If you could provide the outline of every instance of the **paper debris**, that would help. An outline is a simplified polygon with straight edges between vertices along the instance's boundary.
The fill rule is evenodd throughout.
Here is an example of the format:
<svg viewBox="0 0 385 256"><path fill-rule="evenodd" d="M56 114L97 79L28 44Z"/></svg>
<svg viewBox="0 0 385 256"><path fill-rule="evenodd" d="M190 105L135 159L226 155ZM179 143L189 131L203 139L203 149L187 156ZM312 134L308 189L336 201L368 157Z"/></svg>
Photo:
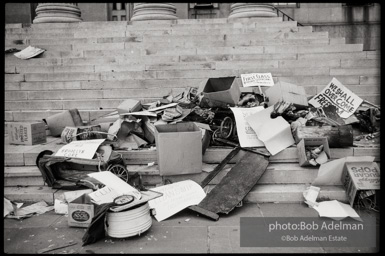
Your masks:
<svg viewBox="0 0 385 256"><path fill-rule="evenodd" d="M303 195L306 200L305 199L305 203L309 205L310 209L319 204L316 201L317 198L320 191L320 187L310 186L303 192Z"/></svg>
<svg viewBox="0 0 385 256"><path fill-rule="evenodd" d="M14 54L17 58L23 59L25 60L36 56L44 52L46 50L31 46L28 46L28 47L21 51Z"/></svg>
<svg viewBox="0 0 385 256"><path fill-rule="evenodd" d="M357 220L358 220L362 221L360 217L357 213L350 205L342 203L336 200L331 200L333 201L327 201L318 203L318 205L314 206L313 209L314 209L318 212L320 217L326 217L331 218L335 220L339 220L343 219L347 217L351 217Z"/></svg>
<svg viewBox="0 0 385 256"><path fill-rule="evenodd" d="M7 215L6 218L11 218L20 219L30 217L34 215L35 214L41 214L54 209L54 206L48 206L48 205L45 201L41 201L35 204L18 209L16 213L13 215Z"/></svg>
<svg viewBox="0 0 385 256"><path fill-rule="evenodd" d="M196 205L200 203L206 195L200 185L190 179L185 181L178 182L171 184L162 186L151 189L157 192L163 193L163 196L149 201L149 205L151 209L155 209L156 213L155 218L159 221L166 219L191 205Z"/></svg>
<svg viewBox="0 0 385 256"><path fill-rule="evenodd" d="M269 108L263 110L256 113L245 118L251 127L255 132L258 138L264 143L266 148L270 152L271 156L276 154L295 143L291 130L290 125L287 121L280 116L275 118L271 118L271 114L274 110L274 106L270 106Z"/></svg>

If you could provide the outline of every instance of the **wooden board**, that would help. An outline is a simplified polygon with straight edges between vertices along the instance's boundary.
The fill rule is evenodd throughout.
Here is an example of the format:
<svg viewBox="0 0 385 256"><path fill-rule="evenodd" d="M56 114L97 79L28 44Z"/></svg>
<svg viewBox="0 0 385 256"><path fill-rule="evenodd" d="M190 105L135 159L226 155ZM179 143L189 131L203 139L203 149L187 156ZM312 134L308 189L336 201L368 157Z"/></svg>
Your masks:
<svg viewBox="0 0 385 256"><path fill-rule="evenodd" d="M251 152L245 152L245 155L240 160L228 173L221 181L221 182L212 189L208 195L204 198L198 206L199 207L214 213L225 213L227 214L235 208L235 206L239 204L249 192L253 188L265 171L269 163L268 158Z"/></svg>

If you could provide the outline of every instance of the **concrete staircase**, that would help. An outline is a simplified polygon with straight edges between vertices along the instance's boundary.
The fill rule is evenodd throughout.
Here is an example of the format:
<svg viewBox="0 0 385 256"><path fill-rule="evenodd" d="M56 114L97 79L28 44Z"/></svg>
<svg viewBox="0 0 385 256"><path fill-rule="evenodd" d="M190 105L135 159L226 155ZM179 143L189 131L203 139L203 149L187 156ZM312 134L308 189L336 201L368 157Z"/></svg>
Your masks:
<svg viewBox="0 0 385 256"><path fill-rule="evenodd" d="M309 96L321 91L334 76L359 96L375 104L380 104L380 52L362 52L362 44L345 44L344 38L329 38L328 32L312 32L312 27L297 27L296 22L283 22L281 17L276 18L242 19L230 21L226 19L211 19L141 22L130 24L126 22L96 22L41 24L7 24L5 31L5 46L23 49L30 45L47 49L40 57L22 61L11 54L5 54L5 121L36 121L67 109L78 108L84 121L94 123L96 118L115 109L124 99L131 98L151 102L169 94L177 95L188 86L196 87L211 77L234 76L239 78L241 73L262 72L271 72L275 81L284 81L304 86ZM8 145L5 135L5 165L4 174L5 196L18 201L35 201L43 199L50 203L63 192L44 186L40 173L35 164L36 155L44 149L56 150L62 146L59 139L50 137L45 145L27 146ZM302 202L302 193L307 184L311 183L317 174L318 168L303 168L298 166L296 147L291 147L272 157L267 171L256 186L246 198L245 202ZM147 163L156 161L156 151L143 151L123 152L129 171L141 173L146 185L151 186L161 183L167 178L176 181L189 178L200 182L231 150L227 148L209 148L204 157L204 170L200 175L161 177L156 165L148 168ZM379 161L379 148L368 147L364 148L331 149L333 159L347 156L372 155ZM346 200L345 191L339 186L328 186L321 189L321 198ZM222 172L209 186L214 186L226 172Z"/></svg>

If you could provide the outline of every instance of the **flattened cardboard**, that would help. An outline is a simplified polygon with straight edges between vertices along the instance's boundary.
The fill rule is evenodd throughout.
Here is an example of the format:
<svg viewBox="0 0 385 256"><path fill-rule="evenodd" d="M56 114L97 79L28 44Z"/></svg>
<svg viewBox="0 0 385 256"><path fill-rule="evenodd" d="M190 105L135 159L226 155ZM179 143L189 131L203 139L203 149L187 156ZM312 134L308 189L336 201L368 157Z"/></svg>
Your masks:
<svg viewBox="0 0 385 256"><path fill-rule="evenodd" d="M94 213L95 208L91 201L90 197L86 194L84 194L72 201L68 203L68 225L72 227L88 227L91 222L95 212Z"/></svg>
<svg viewBox="0 0 385 256"><path fill-rule="evenodd" d="M181 122L181 123L162 125L155 126L155 139L157 150L157 155L159 170L161 176L168 175L175 175L196 173L200 173L202 170L202 134L199 128L192 122Z"/></svg>
<svg viewBox="0 0 385 256"><path fill-rule="evenodd" d="M351 206L354 204L358 194L358 191L365 190L380 190L380 170L376 162L367 162L361 161L363 162L345 162L344 168L341 179L342 183L346 190L347 195Z"/></svg>
<svg viewBox="0 0 385 256"><path fill-rule="evenodd" d="M307 95L305 91L304 87L299 86L289 83L281 81L279 81L273 86L269 88L265 91L265 95L269 98L268 106L274 105L275 103L280 101L283 100L298 106L303 106L307 107L308 105Z"/></svg>
<svg viewBox="0 0 385 256"><path fill-rule="evenodd" d="M326 154L329 160L331 156L329 146L327 138L323 137L315 137L313 138L305 138L300 141L297 145L299 164L301 167L306 166L312 166L306 156L306 149L304 149L308 146L312 146L316 147L322 145L323 145L323 150Z"/></svg>
<svg viewBox="0 0 385 256"><path fill-rule="evenodd" d="M234 106L238 104L241 92L240 91L240 81L234 77L223 77L219 78L209 78L206 84L200 88L199 87L199 92L203 92L203 97L201 100L201 107L220 107L227 104Z"/></svg>
<svg viewBox="0 0 385 256"><path fill-rule="evenodd" d="M9 144L28 145L34 145L44 143L46 142L46 135L45 124L42 122L8 122L7 125L9 140Z"/></svg>

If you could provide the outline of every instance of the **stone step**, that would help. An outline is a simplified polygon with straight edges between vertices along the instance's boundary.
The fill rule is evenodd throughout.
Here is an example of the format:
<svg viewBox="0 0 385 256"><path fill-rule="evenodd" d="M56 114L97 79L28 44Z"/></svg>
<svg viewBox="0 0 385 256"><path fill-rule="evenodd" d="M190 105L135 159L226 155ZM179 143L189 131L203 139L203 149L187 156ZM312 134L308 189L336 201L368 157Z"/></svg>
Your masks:
<svg viewBox="0 0 385 256"><path fill-rule="evenodd" d="M104 27L108 28L123 26L121 27L125 27L128 25L126 24L142 26L141 25L147 26L153 24L157 24L161 23L165 24L169 23L184 24L200 24L223 23L230 23L234 22L249 23L256 22L254 23L259 23L268 22L266 23L282 21L282 17L277 17L261 18L245 18L233 20L225 18L211 19L181 19L170 21L167 20L163 21L145 21L137 22L133 24L135 22L119 21L110 21L106 22L102 21L84 22L76 23L49 23L27 24L20 24L22 23L14 24L5 24L5 29L18 28L22 28L29 27L47 29L54 28L54 29L58 28L62 29L69 28L85 28Z"/></svg>
<svg viewBox="0 0 385 256"><path fill-rule="evenodd" d="M291 184L267 185L263 184L259 185L257 184L247 195L243 201L246 203L280 203L284 202L289 203L298 203L304 201L303 195L303 191L306 189L307 185L303 184ZM320 193L317 199L318 202L322 201L337 200L341 202L347 203L348 201L345 190L342 186L320 186Z"/></svg>
<svg viewBox="0 0 385 256"><path fill-rule="evenodd" d="M204 28L223 28L254 27L258 26L265 27L275 26L279 27L296 26L298 22L292 21L286 22L282 22L282 20L275 19L267 20L248 20L227 22L227 20L213 19L205 19L197 20L179 20L182 22L174 21L164 21L158 22L144 21L139 23L132 22L116 24L107 24L99 25L98 22L94 22L94 26L90 26L90 24L85 23L76 25L56 26L54 24L48 25L34 24L24 27L12 27L6 26L5 29L7 33L25 33L42 31L47 32L57 31L59 29L64 32L68 32L76 30L78 31L95 30L122 30L120 29L134 30L163 29L175 28L192 29L201 27Z"/></svg>
<svg viewBox="0 0 385 256"><path fill-rule="evenodd" d="M58 192L60 190L49 188L51 187L45 186L29 186L25 187L4 187L4 197L5 197L12 201L17 202L21 202L34 203L43 200L49 204L52 205L54 204L54 194ZM61 189L61 193L67 192L62 190Z"/></svg>
<svg viewBox="0 0 385 256"><path fill-rule="evenodd" d="M18 166L16 167L5 167L4 170L4 186L6 187L29 186L44 186L44 182L41 173L37 167L35 166Z"/></svg>
<svg viewBox="0 0 385 256"><path fill-rule="evenodd" d="M83 91L84 94L90 94L87 96L78 96L82 91L76 91L62 92L63 96L57 95L59 92L44 91L46 92L17 92L13 91L5 93L5 96L11 100L5 100L5 110L6 114L5 121L23 121L22 118L26 118L26 120L34 121L39 116L49 114L45 109L49 109L53 114L67 109L76 108L87 116L84 120L88 120L89 112L101 109L114 109L120 103L127 99L143 100L143 103L153 102L161 99L168 94L177 95L183 92L185 88L164 88L159 92L154 92L149 95L148 90L125 90L119 89L106 92L96 91ZM359 97L376 105L381 105L381 95L378 91L379 89L369 87L368 89L364 88L359 88L354 90ZM305 91L310 96L323 89L326 85L310 86L305 87ZM27 96L34 99L26 100ZM132 96L134 92L138 96Z"/></svg>
<svg viewBox="0 0 385 256"><path fill-rule="evenodd" d="M306 189L307 185L303 184L257 184L248 194L242 202L249 203L298 203L304 201L302 192ZM4 196L13 201L18 202L37 202L43 200L49 204L53 205L55 198L63 198L63 193L69 190L59 190L44 186L31 186L29 187L4 187ZM320 186L320 193L317 201L336 200L347 203L346 193L342 186ZM211 190L214 185L209 185L208 189Z"/></svg>
<svg viewBox="0 0 385 256"><path fill-rule="evenodd" d="M9 40L26 40L43 38L47 39L52 38L99 38L101 34L104 37L134 37L147 35L170 36L195 35L218 35L229 34L233 35L244 34L251 34L258 35L281 33L279 34L298 32L298 27L285 25L287 26L276 26L236 28L229 27L227 28L210 28L204 29L199 26L195 28L180 28L158 29L154 28L138 29L133 28L125 30L122 29L118 30L102 29L63 31L65 32L59 34L57 30L47 31L41 30L43 31L17 32L5 32L5 38ZM308 33L312 31L302 31Z"/></svg>
<svg viewBox="0 0 385 256"><path fill-rule="evenodd" d="M78 65L70 65L34 66L5 65L5 73L9 74L36 73L57 73L70 72L93 73L108 71L123 72L121 71L164 70L182 70L217 69L217 70L230 68L239 69L253 67L257 68L261 67L282 68L313 67L330 67L333 74L340 75L360 74L371 75L379 75L378 70L374 69L380 67L380 62L377 60L371 60L367 59L354 61L350 60L331 59L322 61L311 59L305 59L301 60L250 60L234 61L234 60L210 62L164 62L160 64L147 65L139 63L134 63L126 65L122 65L121 63L112 64ZM362 71L356 71L359 66Z"/></svg>
<svg viewBox="0 0 385 256"><path fill-rule="evenodd" d="M183 47L188 48L195 47L222 46L220 47L229 46L245 46L268 45L319 45L340 44L344 44L344 38L341 40L335 40L327 38L315 39L300 39L294 38L290 39L255 39L251 40L245 37L231 40L226 40L224 37L219 40L208 41L208 40L203 41L194 39L189 41L177 40L171 40L167 42L167 47ZM99 50L108 49L112 50L136 48L144 49L149 48L159 47L159 42L145 41L147 42L134 42L130 41L125 38L116 38L113 42L89 42L86 40L82 40L78 42L74 42L74 40L69 40L60 42L54 39L52 40L39 40L43 42L37 42L33 44L36 47L44 49L48 51L60 51L83 50ZM14 44L16 40L6 40L13 42L6 43L6 46L12 48L23 48L31 44L27 42L21 44Z"/></svg>
<svg viewBox="0 0 385 256"><path fill-rule="evenodd" d="M39 145L29 146L8 144L8 136L5 136L4 145L4 162L5 166L28 166L35 165L36 156L43 150L51 150L55 152L63 146L60 138L56 138L49 136L47 138L47 143ZM331 153L332 159L336 159L348 156L374 156L376 161L380 161L380 147L351 147L349 148L331 148ZM156 164L157 162L156 150L146 150L121 151L116 151L122 154L126 164L131 165L146 165L153 162ZM231 150L231 148L215 147L209 147L203 157L203 162L209 164L216 164L221 162ZM275 163L298 163L297 149L294 145L288 148L275 155L270 157L270 162ZM235 163L244 154L242 151L229 163Z"/></svg>
<svg viewBox="0 0 385 256"><path fill-rule="evenodd" d="M380 58L373 58L380 55L369 52L331 53L283 53L257 54L253 53L243 54L226 54L222 53L218 54L190 55L166 56L162 56L146 55L139 58L126 58L118 53L122 51L109 52L109 56L102 55L102 51L97 51L94 57L79 57L49 58L45 57L41 58L34 58L27 60L21 60L12 55L6 55L5 62L5 66L47 66L52 65L56 66L73 65L93 65L110 63L123 64L138 63L151 64L173 62L200 62L223 61L235 61L258 60L262 59L271 60L297 60L301 61L310 60L341 60L342 67L351 67L358 66L373 67L378 63L377 67L380 67Z"/></svg>
<svg viewBox="0 0 385 256"><path fill-rule="evenodd" d="M312 182L316 177L319 169L315 167L299 167L298 163L270 163L266 171L259 181L259 184L307 184ZM177 175L169 176L160 176L157 164L153 166L141 165L127 165L127 169L129 173L133 173L137 172L141 175L144 185L154 186L163 183L168 179L172 182L176 182L189 179L199 183L205 179L208 175L217 165L215 164L204 164L202 173L196 174ZM43 186L44 182L40 170L35 166L19 166L15 167L4 167L4 187L27 186ZM214 185L218 184L225 175L229 172L233 165L231 164L225 167L209 184Z"/></svg>
<svg viewBox="0 0 385 256"><path fill-rule="evenodd" d="M190 24L167 24L157 23L149 25L145 23L123 26L107 26L101 27L97 26L85 28L79 27L74 27L60 28L61 31L65 33L79 32L80 33L98 32L103 33L107 31L112 31L116 32L121 31L135 31L158 30L181 30L212 29L225 29L248 28L294 28L298 25L296 21L283 22L281 21L272 21L270 22L264 22L254 23L256 22L244 23L237 22L229 23L212 23ZM32 27L20 28L10 28L5 30L6 34L21 34L44 33L53 33L57 32L58 28L46 28L31 26Z"/></svg>

